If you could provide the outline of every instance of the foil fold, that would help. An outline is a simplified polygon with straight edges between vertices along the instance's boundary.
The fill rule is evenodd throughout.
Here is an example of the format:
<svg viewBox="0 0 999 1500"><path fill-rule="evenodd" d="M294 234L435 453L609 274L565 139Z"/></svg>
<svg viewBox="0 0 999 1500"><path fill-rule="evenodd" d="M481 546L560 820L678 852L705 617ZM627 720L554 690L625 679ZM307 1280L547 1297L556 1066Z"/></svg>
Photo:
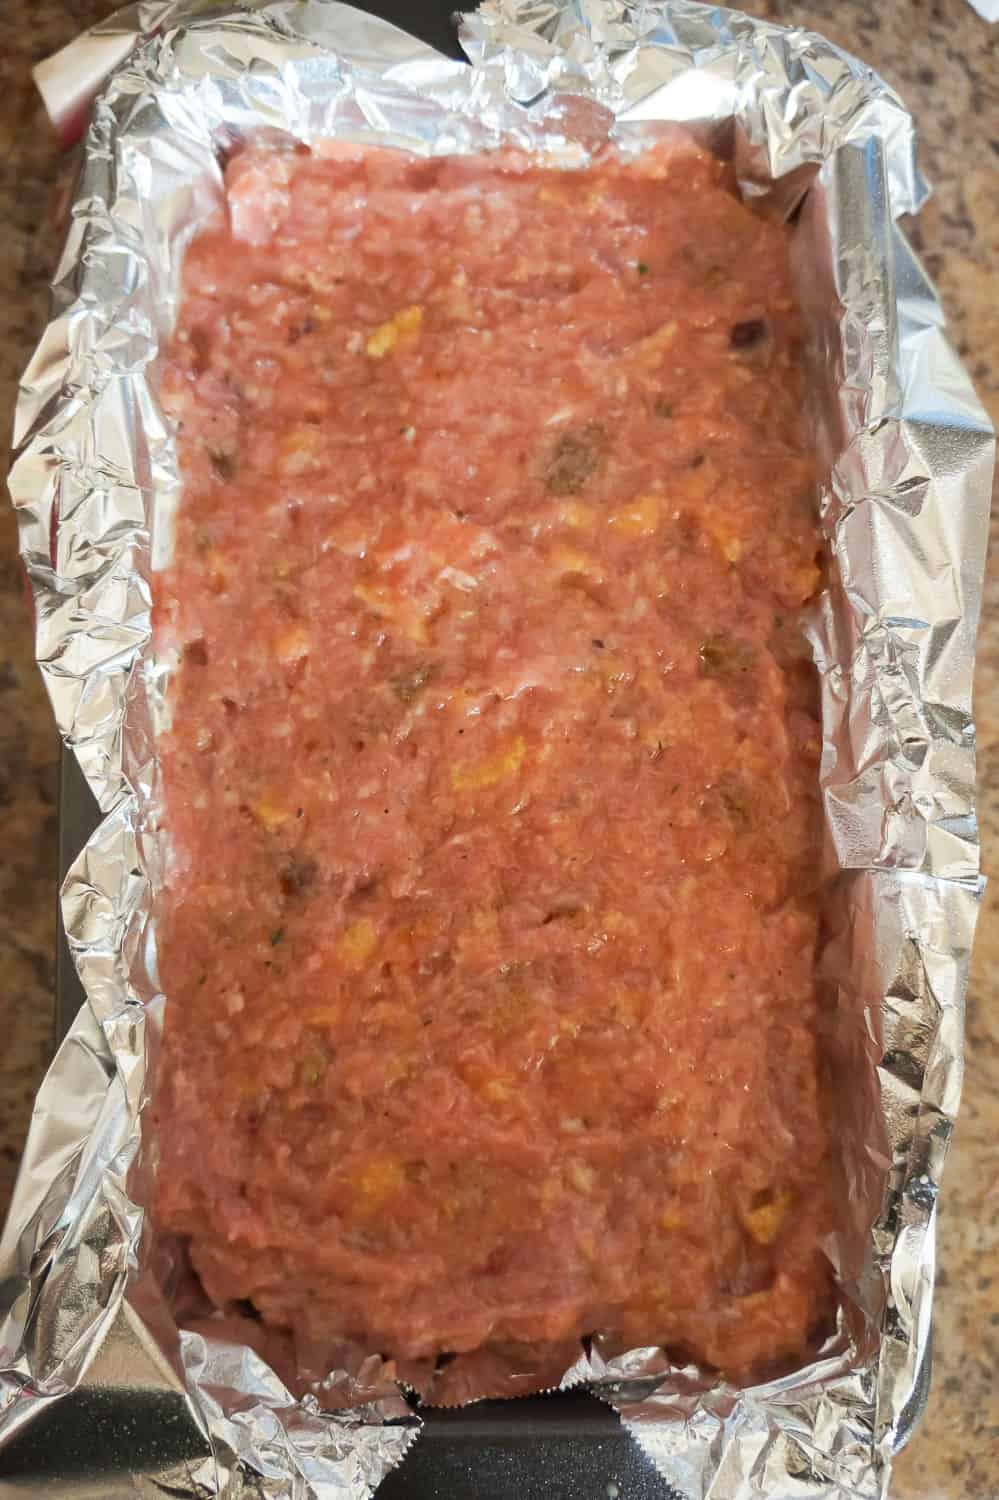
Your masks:
<svg viewBox="0 0 999 1500"><path fill-rule="evenodd" d="M822 779L829 864L823 1049L838 1110L843 1225L827 1246L843 1296L837 1328L807 1368L743 1391L670 1361L661 1349L615 1350L598 1337L555 1369L485 1369L468 1356L412 1381L435 1403L583 1381L610 1402L677 1496L732 1500L793 1494L803 1500L878 1500L925 1358L931 1315L936 1194L960 1093L963 997L980 888L970 693L993 458L990 425L944 336L938 299L897 223L925 200L912 122L895 94L866 67L815 36L688 0L489 0L461 24L465 65L336 0L249 0L226 11L200 0L143 0L41 67L45 99L68 133L102 72L117 68L95 108L48 326L23 382L11 483L36 610L38 657L62 736L75 752L106 817L68 875L62 898L66 930L88 999L40 1091L21 1175L0 1249L0 1447L26 1441L43 1410L97 1390L165 1402L187 1437L186 1458L143 1470L139 1493L328 1500L368 1497L418 1436L419 1420L402 1397L398 1371L354 1350L311 1372L290 1371L219 1318L174 1322L164 1290L175 1273L142 1214L155 1149L141 1131L164 1005L156 971L154 901L159 875L155 744L167 667L150 656L150 572L166 558L179 479L171 435L156 405L155 359L174 318L182 249L221 198L220 155L238 139L277 129L309 142L334 137L440 155L514 143L574 161L605 139L634 152L665 121L680 122L734 162L741 190L792 217L795 277L807 328L830 579L809 625L824 698Z"/></svg>

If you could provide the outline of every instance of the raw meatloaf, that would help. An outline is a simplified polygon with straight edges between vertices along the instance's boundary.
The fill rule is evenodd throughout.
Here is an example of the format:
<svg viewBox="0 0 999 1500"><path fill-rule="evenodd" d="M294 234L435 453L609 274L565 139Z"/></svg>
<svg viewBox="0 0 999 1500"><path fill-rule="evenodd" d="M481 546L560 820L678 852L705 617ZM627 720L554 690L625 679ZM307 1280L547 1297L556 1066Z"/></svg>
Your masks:
<svg viewBox="0 0 999 1500"><path fill-rule="evenodd" d="M221 1307L249 1300L266 1323L312 1340L343 1336L399 1358L564 1340L605 1329L632 1345L656 1343L735 1374L799 1354L828 1311L826 1146L814 1037L819 733L795 618L820 579L787 232L740 204L725 166L691 144L668 139L631 162L607 152L575 171L512 154L431 160L357 148L246 150L227 167L227 211L189 247L179 321L162 370L163 402L176 424L183 481L172 564L154 580L158 650L178 653L161 756L171 858L160 910L160 973L168 1000L159 1097L158 1222L185 1237L207 1295Z"/></svg>

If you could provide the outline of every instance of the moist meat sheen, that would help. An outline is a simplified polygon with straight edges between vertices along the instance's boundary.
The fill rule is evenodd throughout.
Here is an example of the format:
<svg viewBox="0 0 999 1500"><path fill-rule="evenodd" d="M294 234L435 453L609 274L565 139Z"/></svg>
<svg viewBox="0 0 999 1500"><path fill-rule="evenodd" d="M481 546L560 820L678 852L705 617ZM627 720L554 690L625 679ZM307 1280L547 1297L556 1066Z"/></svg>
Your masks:
<svg viewBox="0 0 999 1500"><path fill-rule="evenodd" d="M658 1343L735 1374L800 1354L828 1312L826 1139L815 1045L819 731L796 616L818 585L817 545L787 231L739 202L726 166L675 138L628 162L607 152L575 171L512 153L425 161L387 150L249 148L227 167L227 209L189 247L179 322L162 370L163 401L177 428L183 480L172 564L154 580L157 646L178 652L161 752L170 860L160 911L160 972L168 1000L159 1095L158 1222L185 1237L207 1295L223 1308L248 1298L268 1325L314 1339L347 1337L400 1358L565 1340L605 1329L631 1346Z"/></svg>

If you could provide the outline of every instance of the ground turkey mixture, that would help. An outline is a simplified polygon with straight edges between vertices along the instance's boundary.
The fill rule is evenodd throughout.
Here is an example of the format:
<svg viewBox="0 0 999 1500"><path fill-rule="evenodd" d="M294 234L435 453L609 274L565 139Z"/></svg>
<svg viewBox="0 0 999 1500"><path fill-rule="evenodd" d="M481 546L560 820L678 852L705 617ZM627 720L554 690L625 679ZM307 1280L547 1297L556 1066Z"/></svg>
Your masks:
<svg viewBox="0 0 999 1500"><path fill-rule="evenodd" d="M168 1000L159 1095L158 1221L183 1236L208 1296L221 1307L248 1300L269 1325L410 1358L613 1331L629 1345L658 1343L735 1374L799 1353L827 1311L825 1131L818 1098L815 987L818 730L796 617L820 578L787 233L737 201L727 167L674 139L627 163L607 153L582 170L561 170L515 154L429 160L358 148L245 150L226 169L228 211L189 247L179 322L162 369L163 402L177 429L183 481L172 564L154 580L157 647L179 653L160 756L172 857L160 911L160 973Z"/></svg>

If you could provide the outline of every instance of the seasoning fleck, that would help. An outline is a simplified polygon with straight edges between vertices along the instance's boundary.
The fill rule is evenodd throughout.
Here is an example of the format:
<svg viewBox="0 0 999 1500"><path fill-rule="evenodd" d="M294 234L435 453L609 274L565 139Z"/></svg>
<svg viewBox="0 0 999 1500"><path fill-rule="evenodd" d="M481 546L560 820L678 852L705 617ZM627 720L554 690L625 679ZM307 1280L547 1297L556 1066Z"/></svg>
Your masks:
<svg viewBox="0 0 999 1500"><path fill-rule="evenodd" d="M762 343L767 333L767 323L762 319L751 319L738 322L732 326L730 333L730 344L733 349L743 351L753 349Z"/></svg>
<svg viewBox="0 0 999 1500"><path fill-rule="evenodd" d="M602 460L606 447L606 432L600 423L588 423L583 427L563 433L557 442L546 471L545 484L551 494L566 495L579 493L596 472Z"/></svg>

